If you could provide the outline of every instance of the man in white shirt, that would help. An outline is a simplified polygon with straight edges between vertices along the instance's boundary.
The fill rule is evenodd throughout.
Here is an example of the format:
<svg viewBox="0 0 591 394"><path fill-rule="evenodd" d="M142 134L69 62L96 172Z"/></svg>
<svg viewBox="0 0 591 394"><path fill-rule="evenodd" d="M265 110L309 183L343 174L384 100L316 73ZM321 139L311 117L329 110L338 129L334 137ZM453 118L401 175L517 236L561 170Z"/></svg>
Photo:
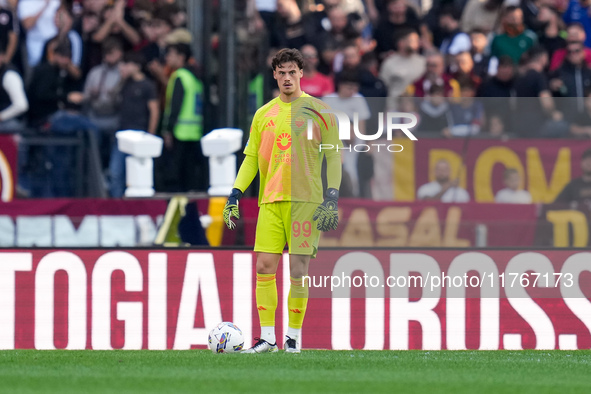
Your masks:
<svg viewBox="0 0 591 394"><path fill-rule="evenodd" d="M435 165L434 171L435 173L435 181L423 185L418 189L417 194L418 199L423 200L435 200L447 203L461 203L470 201L470 196L466 190L457 186L458 179L451 181L451 168L449 162L444 159L440 159Z"/></svg>
<svg viewBox="0 0 591 394"><path fill-rule="evenodd" d="M41 60L44 46L46 41L57 35L58 30L55 24L55 15L60 5L60 0L21 0L18 5L18 15L24 27L27 31L27 38L26 42L28 57L28 63L30 67L36 66Z"/></svg>
<svg viewBox="0 0 591 394"><path fill-rule="evenodd" d="M360 133L365 134L365 122L370 118L371 113L366 100L359 92L359 81L358 74L354 71L347 70L339 74L336 82L337 88L337 92L326 95L321 99L333 109L344 112L353 123L355 114L357 114L358 120L358 129ZM370 187L366 183L359 179L358 170L358 164L359 152L354 150L355 145L362 142L357 137L352 137L352 141L342 141L345 144L351 143L351 151L347 147L342 155L343 161L343 168L349 176L351 180L353 197L358 197L360 194L360 187ZM351 135L355 135L353 129Z"/></svg>
<svg viewBox="0 0 591 394"><path fill-rule="evenodd" d="M504 183L506 187L498 192L495 197L495 202L500 203L525 204L530 204L532 201L532 197L528 191L520 189L521 177L518 171L513 168L507 168L504 173Z"/></svg>

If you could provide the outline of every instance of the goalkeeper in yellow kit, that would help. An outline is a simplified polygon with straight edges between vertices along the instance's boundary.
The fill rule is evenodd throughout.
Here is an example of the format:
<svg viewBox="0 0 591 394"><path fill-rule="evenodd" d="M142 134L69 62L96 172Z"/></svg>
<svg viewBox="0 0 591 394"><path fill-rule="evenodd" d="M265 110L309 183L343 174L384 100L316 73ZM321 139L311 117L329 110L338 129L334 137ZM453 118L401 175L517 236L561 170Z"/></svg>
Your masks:
<svg viewBox="0 0 591 394"><path fill-rule="evenodd" d="M259 209L254 250L257 254L256 270L257 274L256 299L261 328L261 336L253 347L243 352L250 353L274 352L278 350L275 334L275 314L278 300L275 274L286 243L289 248L291 285L288 300L289 319L287 335L284 347L286 352L299 353L300 346L299 339L308 299L308 283L302 283L302 277L308 275L309 260L316 255L321 231L335 230L338 225L338 191L341 181L341 155L338 148L342 147L335 117L322 111L330 108L325 103L302 92L299 82L303 75L304 59L297 49L283 49L277 53L272 62L273 74L278 83L280 95L259 109L253 119L248 143L244 151L246 155L223 213L225 223L231 230L236 226L231 217L239 218L238 202L259 171L260 175ZM328 187L323 199L321 172L323 158L326 157Z"/></svg>

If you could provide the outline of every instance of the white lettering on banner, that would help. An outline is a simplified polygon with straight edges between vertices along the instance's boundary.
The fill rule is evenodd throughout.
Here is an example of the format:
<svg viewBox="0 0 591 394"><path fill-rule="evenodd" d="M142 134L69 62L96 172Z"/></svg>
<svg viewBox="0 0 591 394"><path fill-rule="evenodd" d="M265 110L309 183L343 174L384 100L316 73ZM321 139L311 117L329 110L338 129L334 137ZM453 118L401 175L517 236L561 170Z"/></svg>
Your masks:
<svg viewBox="0 0 591 394"><path fill-rule="evenodd" d="M53 226L54 230L54 246L65 247L73 245L91 247L99 244L99 232L98 217L93 215L84 216L77 230L68 216L60 215L54 218Z"/></svg>
<svg viewBox="0 0 591 394"><path fill-rule="evenodd" d="M189 253L187 259L175 336L173 348L181 350L190 349L192 345L208 345L208 333L210 329L222 321L221 309L214 262L213 253ZM205 328L198 328L194 327L199 291L201 291Z"/></svg>
<svg viewBox="0 0 591 394"><path fill-rule="evenodd" d="M397 350L408 350L410 345L409 340L409 321L416 321L420 323L422 330L422 349L427 350L440 350L442 346L441 335L441 322L434 309L439 302L441 294L441 287L430 288L425 286L422 290L422 298L417 301L410 301L409 287L400 287L396 286L390 288L390 349ZM435 259L428 255L416 253L399 253L390 255L390 276L397 277L408 277L411 272L417 272L425 279L428 274L439 276L440 272L439 265Z"/></svg>
<svg viewBox="0 0 591 394"><path fill-rule="evenodd" d="M0 253L0 349L15 349L15 333L16 285L16 271L30 271L32 268L32 253Z"/></svg>
<svg viewBox="0 0 591 394"><path fill-rule="evenodd" d="M252 274L253 270L252 265L252 253L235 253L233 257L233 321L240 322L239 326L242 331L245 342L244 348L252 347Z"/></svg>
<svg viewBox="0 0 591 394"><path fill-rule="evenodd" d="M493 259L484 253L468 252L456 256L449 267L448 277L462 277L471 271L477 271L482 281L487 273L493 273L496 284L491 281L484 281L480 291L480 341L479 350L499 350L500 320L500 307L498 279L498 269ZM446 345L448 350L467 350L466 343L466 286L451 286L446 289Z"/></svg>
<svg viewBox="0 0 591 394"><path fill-rule="evenodd" d="M43 247L113 247L118 246L129 247L145 245L151 245L157 233L157 228L163 219L161 215L156 218L156 222L148 215L126 216L107 216L85 215L81 220L80 225L76 228L72 222L72 218L64 215L48 216L16 216L16 223L10 216L0 215L0 247L28 247L32 246Z"/></svg>
<svg viewBox="0 0 591 394"><path fill-rule="evenodd" d="M26 216L19 216L17 219L17 246L22 247L30 247L34 246L41 247L47 247L52 246L52 221L50 216L34 216L30 217Z"/></svg>
<svg viewBox="0 0 591 394"><path fill-rule="evenodd" d="M393 135L393 131L400 130L411 140L416 141L417 139L410 130L417 125L418 121L417 116L411 113L393 112L386 112L387 124L387 139L392 141ZM338 119L339 139L344 140L351 140L351 121L349 117L345 112L331 109L322 109L319 113L326 114L332 114ZM365 134L360 131L358 125L359 121L357 113L354 113L353 126L355 136L361 140L370 141L379 139L383 134L384 127L383 122L384 115L381 111L378 115L378 131L374 134ZM313 139L313 123L310 118L307 123L307 139ZM395 123L402 119L410 120L408 123Z"/></svg>
<svg viewBox="0 0 591 394"><path fill-rule="evenodd" d="M110 228L110 231L106 232L101 232L101 245L105 247L126 247L135 246L136 242L135 221L133 216L122 215L120 216L100 216L100 222L101 228L104 227Z"/></svg>
<svg viewBox="0 0 591 394"><path fill-rule="evenodd" d="M0 215L0 247L10 247L15 245L15 236L16 238L15 230L15 226L13 221L11 217L4 215Z"/></svg>
<svg viewBox="0 0 591 394"><path fill-rule="evenodd" d="M328 251L338 257L332 273L338 277L350 276L349 283L336 288L330 305L322 301L323 309L310 314L307 325L315 327L304 342L339 349L351 349L356 340L352 322L365 323L364 349L383 349L388 335L390 349L408 349L421 342L424 350L441 349L444 341L447 349L467 349L466 342L474 343L479 339L479 349L522 349L524 343L537 349L574 349L588 345L591 332L591 304L585 287L591 272L591 252L515 253L500 276L495 256L505 259L499 252L451 252L455 257L444 273L449 252L398 253L352 251L343 253ZM188 349L195 345L206 346L208 330L223 320L232 321L244 330L245 346L249 346L257 319L253 319L253 252L212 252L188 253L183 251L131 252L96 251L0 252L0 349L31 347L54 350L56 338L66 338L58 346L68 349L111 349L116 346L125 349ZM481 286L466 290L461 283L457 289L452 279L445 281L446 300L442 299L443 289L428 281L426 277L462 278L477 271ZM474 321L470 308L466 309L466 298L474 296L480 291L480 332L469 332L465 321ZM539 277L536 286L550 289L534 289L537 295L547 291L546 296L558 297L558 282L563 301L538 298L527 284L511 283L527 274L533 279L532 271ZM351 287L364 287L365 295L365 313L362 317L351 311ZM58 291L68 292L67 320L60 322L65 311L55 308L54 301ZM385 272L389 269L390 278L407 278L407 286L387 284L389 294L385 294ZM111 289L114 271L122 271L125 282ZM122 342L113 342L113 327L124 326ZM56 287L56 276L62 270L67 276L67 287ZM142 293L128 294L134 299L116 300L119 291ZM228 279L219 290L216 269ZM410 321L420 323L421 332L409 331ZM508 303L498 303L501 286L508 298ZM557 281L557 275L568 275L573 279ZM389 333L385 329L385 315L389 313ZM389 297L390 306L387 311L384 297ZM286 293L290 284L284 277ZM380 257L389 258L389 263L380 261ZM526 324L532 327L515 332ZM501 332L499 320L505 318ZM505 278L504 285L499 284L501 277ZM563 260L551 262L549 257ZM352 276L355 271L361 271L360 275ZM196 327L195 320L204 322Z"/></svg>
<svg viewBox="0 0 591 394"><path fill-rule="evenodd" d="M55 276L57 271L64 270L68 276L68 340L66 349L85 349L87 340L87 277L85 265L78 256L70 252L55 252L48 254L41 259L35 273L35 348L51 350L56 349L54 339L55 307L54 303L55 295Z"/></svg>
<svg viewBox="0 0 591 394"><path fill-rule="evenodd" d="M148 259L148 349L155 350L163 350L167 348L167 253L150 253Z"/></svg>
<svg viewBox="0 0 591 394"><path fill-rule="evenodd" d="M364 350L380 350L384 348L385 310L384 287L367 287L365 299L365 333ZM337 295L344 298L332 298L332 326L331 336L332 348L336 350L351 350L351 301L350 286L344 286ZM380 261L370 253L358 252L352 252L341 257L336 263L333 270L333 276L351 276L354 271L363 271L366 276L377 276L384 283L384 273Z"/></svg>
<svg viewBox="0 0 591 394"><path fill-rule="evenodd" d="M111 284L111 278L114 271L121 270L125 276L125 291L143 291L143 275L141 267L136 257L126 252L108 252L100 257L95 264L92 275L92 348L96 350L112 350L111 335L111 301L112 297ZM117 318L125 321L124 349L141 349L143 320L141 302L118 302L117 307ZM130 306L137 303L139 307ZM134 336L140 338L134 340Z"/></svg>
<svg viewBox="0 0 591 394"><path fill-rule="evenodd" d="M572 273L573 277L573 282L578 285L567 287L566 281L561 281L560 286L562 295L565 303L573 313L585 326L591 334L591 303L584 294L578 284L581 273L585 271L591 272L591 253L587 252L578 253L567 258L562 268L562 273ZM559 338L566 337L566 334L562 334ZM564 347L559 343L560 348Z"/></svg>
<svg viewBox="0 0 591 394"><path fill-rule="evenodd" d="M534 332L536 340L536 349L540 350L545 349L555 349L555 331L551 320L541 307L528 296L526 289L520 286L511 286L507 285L505 288L506 295L510 304L515 310L531 327ZM514 256L508 263L505 271L507 276L517 274L519 278L521 274L530 271L538 272L542 275L548 275L553 278L554 269L552 264L548 257L540 253L526 252ZM522 350L520 334L505 334L504 339L509 335L508 341L510 346L505 345L504 348L510 350ZM546 287L547 283L540 279L537 283L537 287Z"/></svg>

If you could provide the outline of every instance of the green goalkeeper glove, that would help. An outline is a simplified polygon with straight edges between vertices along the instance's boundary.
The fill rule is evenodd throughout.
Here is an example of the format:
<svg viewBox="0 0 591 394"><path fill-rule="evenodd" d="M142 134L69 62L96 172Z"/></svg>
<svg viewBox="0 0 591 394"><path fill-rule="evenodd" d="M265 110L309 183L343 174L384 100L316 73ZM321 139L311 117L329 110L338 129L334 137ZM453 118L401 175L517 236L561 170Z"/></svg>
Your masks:
<svg viewBox="0 0 591 394"><path fill-rule="evenodd" d="M225 223L230 230L232 230L236 227L236 223L232 219L233 215L236 219L240 219L239 209L239 200L243 194L239 189L233 188L231 193L224 208L223 213L223 218Z"/></svg>
<svg viewBox="0 0 591 394"><path fill-rule="evenodd" d="M315 222L317 219L317 229L324 232L337 229L338 225L338 203L339 191L333 188L329 188L326 193L325 199L323 203L319 205L314 214L313 219Z"/></svg>

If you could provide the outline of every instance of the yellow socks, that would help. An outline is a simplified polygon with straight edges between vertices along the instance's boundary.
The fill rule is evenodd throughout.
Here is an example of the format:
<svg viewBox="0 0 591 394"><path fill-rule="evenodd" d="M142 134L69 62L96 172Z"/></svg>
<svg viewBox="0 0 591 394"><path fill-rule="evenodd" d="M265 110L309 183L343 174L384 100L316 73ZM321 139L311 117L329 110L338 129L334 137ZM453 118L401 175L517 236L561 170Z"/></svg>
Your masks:
<svg viewBox="0 0 591 394"><path fill-rule="evenodd" d="M307 306L308 298L308 283L304 286L302 286L302 278L295 278L291 277L291 284L288 298L289 320L288 329L295 329L299 331L302 326Z"/></svg>
<svg viewBox="0 0 591 394"><path fill-rule="evenodd" d="M257 306L261 328L261 338L272 344L276 343L274 330L275 322L275 314L278 302L276 282L275 274L257 274L256 297Z"/></svg>

